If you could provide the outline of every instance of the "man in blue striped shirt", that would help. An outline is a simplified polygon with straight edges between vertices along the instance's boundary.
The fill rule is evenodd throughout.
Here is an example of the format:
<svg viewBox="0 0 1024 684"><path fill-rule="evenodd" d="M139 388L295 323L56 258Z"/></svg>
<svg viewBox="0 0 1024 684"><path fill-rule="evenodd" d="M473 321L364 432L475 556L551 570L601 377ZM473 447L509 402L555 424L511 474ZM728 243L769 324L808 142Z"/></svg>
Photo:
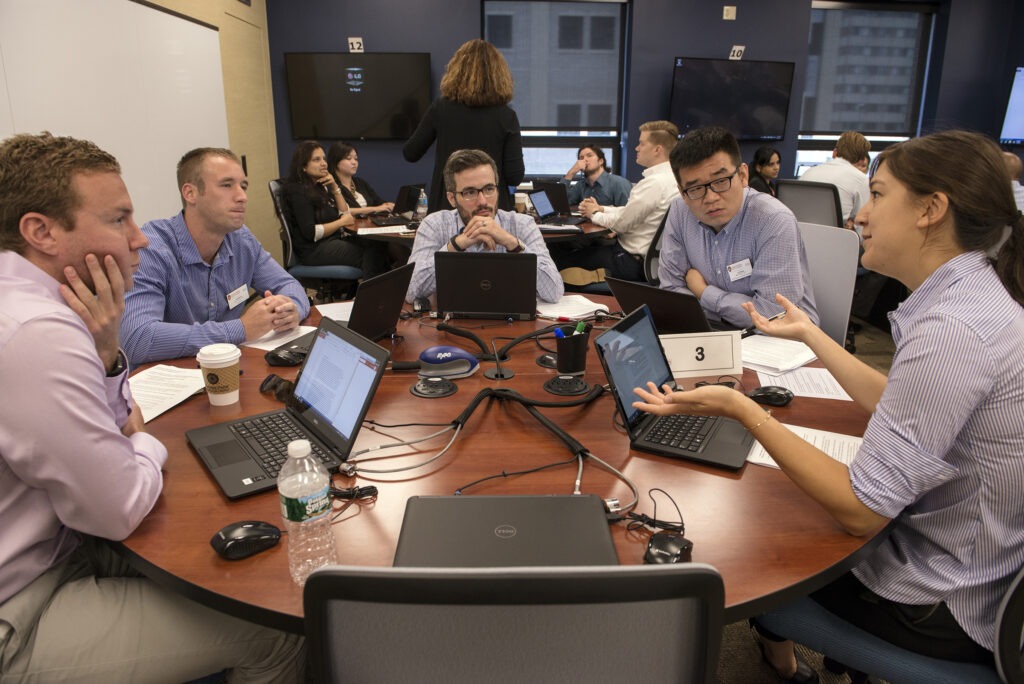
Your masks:
<svg viewBox="0 0 1024 684"><path fill-rule="evenodd" d="M237 155L226 149L201 148L188 152L178 164L178 181L184 210L172 218L147 222L141 229L151 244L142 252L133 290L127 294L121 328L121 339L131 364L195 355L204 345L224 342L238 344L260 338L268 332L294 329L309 312L309 301L303 287L276 262L244 224L248 184ZM246 307L251 287L263 298Z"/></svg>
<svg viewBox="0 0 1024 684"><path fill-rule="evenodd" d="M805 311L814 323L818 322L805 252L794 215L787 207L770 195L747 189L748 169L741 159L739 146L734 136L724 128L706 127L689 132L671 152L670 161L682 198L677 198L669 208L659 259L660 288L691 293L698 297L709 319L740 328L750 325L750 318L741 305L752 300L759 313L770 316L782 310L773 297L780 293Z"/></svg>

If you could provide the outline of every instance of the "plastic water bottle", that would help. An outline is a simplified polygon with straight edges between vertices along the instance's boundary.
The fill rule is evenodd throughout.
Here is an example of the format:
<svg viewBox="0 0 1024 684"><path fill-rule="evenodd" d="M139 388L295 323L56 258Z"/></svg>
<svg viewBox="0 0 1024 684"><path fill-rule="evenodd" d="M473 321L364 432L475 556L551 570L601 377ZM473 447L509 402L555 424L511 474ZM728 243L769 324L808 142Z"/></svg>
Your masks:
<svg viewBox="0 0 1024 684"><path fill-rule="evenodd" d="M289 567L293 581L302 587L312 571L322 566L336 562L336 548L330 518L331 508L329 490L330 478L326 469L311 453L311 443L307 440L295 440L288 444L288 457L278 476L278 488L284 525L288 533Z"/></svg>
<svg viewBox="0 0 1024 684"><path fill-rule="evenodd" d="M428 199L423 189L421 189L415 211L414 218L418 221L423 219L428 214Z"/></svg>

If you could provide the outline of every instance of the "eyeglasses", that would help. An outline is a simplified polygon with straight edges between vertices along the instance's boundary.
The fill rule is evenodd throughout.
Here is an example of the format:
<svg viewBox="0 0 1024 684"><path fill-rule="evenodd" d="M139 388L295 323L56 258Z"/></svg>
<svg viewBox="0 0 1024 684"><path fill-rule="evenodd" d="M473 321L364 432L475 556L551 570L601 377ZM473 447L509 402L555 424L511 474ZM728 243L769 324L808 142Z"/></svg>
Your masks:
<svg viewBox="0 0 1024 684"><path fill-rule="evenodd" d="M696 185L680 189L689 200L700 200L706 195L708 188L719 194L726 192L731 188L733 177L739 172L739 165L735 170L727 176L716 179L704 184Z"/></svg>
<svg viewBox="0 0 1024 684"><path fill-rule="evenodd" d="M460 197L465 201L471 202L477 199L480 194L489 199L493 198L497 195L498 187L494 184L488 184L481 188L467 188L463 190L452 193Z"/></svg>

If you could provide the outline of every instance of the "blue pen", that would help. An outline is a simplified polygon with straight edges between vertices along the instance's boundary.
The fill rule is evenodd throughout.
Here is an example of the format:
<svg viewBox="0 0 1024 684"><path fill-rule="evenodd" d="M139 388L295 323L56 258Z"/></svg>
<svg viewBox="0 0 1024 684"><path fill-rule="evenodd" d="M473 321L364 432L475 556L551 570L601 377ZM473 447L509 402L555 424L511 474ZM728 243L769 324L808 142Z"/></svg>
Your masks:
<svg viewBox="0 0 1024 684"><path fill-rule="evenodd" d="M561 328L555 328L554 330L554 334L556 338L560 339L564 339L565 335Z"/></svg>

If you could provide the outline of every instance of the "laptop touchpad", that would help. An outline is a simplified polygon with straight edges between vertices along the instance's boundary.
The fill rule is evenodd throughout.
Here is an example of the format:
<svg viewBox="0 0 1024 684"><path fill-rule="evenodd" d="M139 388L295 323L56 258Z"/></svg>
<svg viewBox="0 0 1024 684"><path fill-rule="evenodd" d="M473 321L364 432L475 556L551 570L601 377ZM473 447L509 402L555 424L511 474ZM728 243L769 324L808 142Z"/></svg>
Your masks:
<svg viewBox="0 0 1024 684"><path fill-rule="evenodd" d="M232 440L210 444L207 449L215 464L219 466L225 466L244 461L251 461L251 459L244 450L240 448L239 444Z"/></svg>

